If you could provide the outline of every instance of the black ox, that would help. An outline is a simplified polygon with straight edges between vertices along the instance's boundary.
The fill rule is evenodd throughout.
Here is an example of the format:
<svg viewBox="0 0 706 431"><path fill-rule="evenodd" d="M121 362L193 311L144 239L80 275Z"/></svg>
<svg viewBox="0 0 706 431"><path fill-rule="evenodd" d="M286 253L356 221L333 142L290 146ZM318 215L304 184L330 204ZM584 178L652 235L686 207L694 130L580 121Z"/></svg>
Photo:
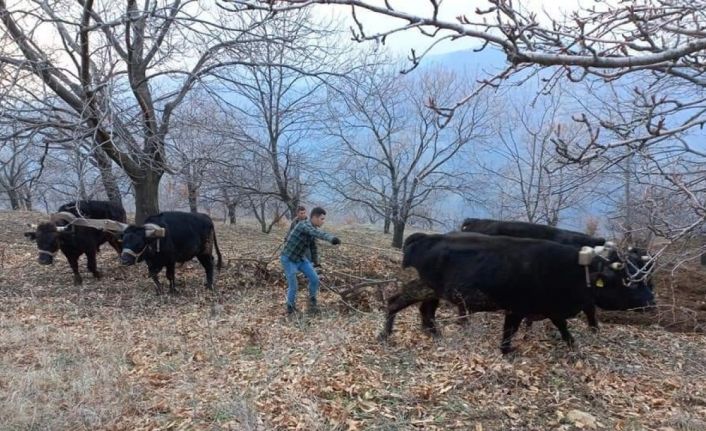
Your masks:
<svg viewBox="0 0 706 431"><path fill-rule="evenodd" d="M467 218L462 222L461 231L466 232L472 232L490 235L496 235L525 238L544 239L567 245L589 246L593 247L602 245L606 242L604 238L598 238L578 232L567 230L545 225L519 221L506 221L486 219Z"/></svg>
<svg viewBox="0 0 706 431"><path fill-rule="evenodd" d="M652 257L643 249L630 247L622 256L614 246L607 245L605 239L595 237L578 232L562 229L550 226L518 221L506 221L470 218L466 218L462 224L461 231L492 235L498 235L523 238L545 239L562 244L579 247L584 246L596 247L606 245L605 261L618 264L616 268L620 277L607 280L599 275L593 277L594 286L597 290L596 305L600 308L606 310L617 310L642 309L655 305L651 275L654 264Z"/></svg>
<svg viewBox="0 0 706 431"><path fill-rule="evenodd" d="M197 213L173 212L164 212L147 218L143 226L132 225L123 230L122 242L123 246L121 260L124 265L131 265L143 260L147 263L149 273L155 284L157 295L162 294L162 287L157 276L166 266L166 274L169 281L169 293L176 293L175 284L175 267L177 262L182 263L190 260L196 257L206 271L206 285L208 289L213 289L214 272L214 259L212 253L214 246L218 257L217 268L222 269L222 257L217 243L214 224L208 215Z"/></svg>
<svg viewBox="0 0 706 431"><path fill-rule="evenodd" d="M87 260L87 267L94 277L99 279L101 275L97 268L96 257L100 246L107 241L120 254L120 246L117 238L108 232L88 227L73 225L64 220L54 219L53 221L42 223L37 226L35 231L24 233L27 238L36 241L39 251L38 262L43 265L53 265L55 254L60 250L65 256L74 274L74 285L82 284L82 278L78 269L78 258L85 253ZM126 213L122 208L110 202L100 201L82 200L65 204L58 209L58 213L67 212L79 218L96 219L109 219L123 223L127 222Z"/></svg>
<svg viewBox="0 0 706 431"><path fill-rule="evenodd" d="M568 330L566 320L581 311L585 312L591 326L596 326L595 305L597 290L593 286L599 277L606 286L622 282L621 265L609 262L605 256L598 256L590 249L590 282L586 278L586 267L579 265L579 252L583 248L544 240L465 233L434 235L415 233L405 240L403 266L417 269L420 280L410 283L398 294L390 298L385 328L381 336L386 337L391 333L396 313L413 304L423 302L420 308L424 327L434 333L434 314L440 298L456 304L474 304L474 311L506 310L501 349L504 354L511 351L510 341L523 319L550 319L559 330L563 340L572 346L574 341ZM645 304L634 304L635 308Z"/></svg>

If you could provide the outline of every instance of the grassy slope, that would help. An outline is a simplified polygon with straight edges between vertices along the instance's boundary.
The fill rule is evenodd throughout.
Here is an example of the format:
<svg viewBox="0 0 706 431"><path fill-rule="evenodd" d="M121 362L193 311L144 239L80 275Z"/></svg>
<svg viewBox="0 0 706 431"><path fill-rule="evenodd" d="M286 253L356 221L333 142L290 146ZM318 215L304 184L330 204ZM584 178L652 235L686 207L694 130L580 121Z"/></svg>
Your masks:
<svg viewBox="0 0 706 431"><path fill-rule="evenodd" d="M356 312L337 301L337 296L324 289L321 299L325 312L317 318L283 319L284 284L276 261L270 265L270 278L255 276L254 267L236 257L270 255L282 233L263 237L254 228L218 226L219 240L230 266L219 275L222 300L202 290L203 274L195 262L177 269L180 296L155 298L145 268L119 269L113 252L106 246L98 265L109 275L96 282L87 273L83 289L71 286L70 270L62 256L52 269L36 265L34 246L21 238L24 221L39 220L38 214L0 214L0 429L322 429L430 429L519 430L576 429L584 425L573 409L592 415L599 429L647 430L668 427L678 430L706 430L706 336L666 332L660 327L604 324L598 337L590 333L581 319L572 322L572 330L581 346L579 352L568 352L549 326L535 325L530 334L517 336L518 354L508 360L501 357L497 348L502 316L495 314L477 314L468 328L460 329L453 321L453 309L441 309L445 337L437 342L421 334L415 309L402 312L390 344L380 344L374 339L383 322L374 296ZM387 259L356 245L324 250L324 286L342 284L342 273L381 278L389 277L395 266ZM383 247L387 239L378 234L347 228L333 229L345 242Z"/></svg>

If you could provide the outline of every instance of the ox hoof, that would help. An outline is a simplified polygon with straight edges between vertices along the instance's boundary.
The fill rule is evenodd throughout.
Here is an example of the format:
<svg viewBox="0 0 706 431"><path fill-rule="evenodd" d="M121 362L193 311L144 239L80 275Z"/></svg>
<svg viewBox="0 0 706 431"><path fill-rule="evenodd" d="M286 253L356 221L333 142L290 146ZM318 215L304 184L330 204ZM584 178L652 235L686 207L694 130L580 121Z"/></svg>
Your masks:
<svg viewBox="0 0 706 431"><path fill-rule="evenodd" d="M73 283L74 286L81 286L82 284L82 279L80 278L74 278Z"/></svg>
<svg viewBox="0 0 706 431"><path fill-rule="evenodd" d="M516 347L510 346L501 346L500 350L503 355L508 355L516 351Z"/></svg>
<svg viewBox="0 0 706 431"><path fill-rule="evenodd" d="M432 338L437 340L442 338L441 332L438 329L434 328L424 328L424 332Z"/></svg>
<svg viewBox="0 0 706 431"><path fill-rule="evenodd" d="M92 273L94 277L95 278L100 280L102 277L103 276L101 272L100 271L96 271Z"/></svg>
<svg viewBox="0 0 706 431"><path fill-rule="evenodd" d="M379 342L383 343L387 342L389 338L389 334L385 332L382 332L378 334L377 339Z"/></svg>

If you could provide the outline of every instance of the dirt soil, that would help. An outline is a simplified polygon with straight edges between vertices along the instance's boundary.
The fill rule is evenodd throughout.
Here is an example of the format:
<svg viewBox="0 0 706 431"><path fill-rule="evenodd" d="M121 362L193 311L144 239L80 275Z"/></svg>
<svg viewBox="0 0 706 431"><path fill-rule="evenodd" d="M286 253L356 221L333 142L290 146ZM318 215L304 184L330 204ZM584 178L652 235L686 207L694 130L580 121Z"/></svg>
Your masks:
<svg viewBox="0 0 706 431"><path fill-rule="evenodd" d="M260 234L254 225L216 226L227 265L216 278L220 294L204 291L204 273L196 261L177 268L179 295L157 297L145 267L120 268L114 251L104 245L98 264L106 276L96 281L83 268L84 286L73 287L71 272L63 256L50 268L36 264L36 246L22 237L27 222L38 222L45 216L36 213L0 212L0 430L142 430L282 430L450 430L706 430L706 306L706 273L699 267L657 274L660 306L657 313L601 313L601 333L591 334L582 319L573 319L570 327L580 346L571 352L549 324L538 324L516 337L517 353L503 359L498 348L502 316L496 313L477 313L466 328L457 325L453 307L440 309L443 338L431 339L421 332L415 307L401 313L389 343L378 343L376 336L382 327L384 298L396 289L395 283L373 284L346 297L346 304L336 292L367 283L399 277L399 253L387 247L390 237L355 225L330 227L345 243L339 247L323 246L321 315L284 318L284 281L275 255L285 227L269 235ZM302 281L298 304L304 308L306 290Z"/></svg>

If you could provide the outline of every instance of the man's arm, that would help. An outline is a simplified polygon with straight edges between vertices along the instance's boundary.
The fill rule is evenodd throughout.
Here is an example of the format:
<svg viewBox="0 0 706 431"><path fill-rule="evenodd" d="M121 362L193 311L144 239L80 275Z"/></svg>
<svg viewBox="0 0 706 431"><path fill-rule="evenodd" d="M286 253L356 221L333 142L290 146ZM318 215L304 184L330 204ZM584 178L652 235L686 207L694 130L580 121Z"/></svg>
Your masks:
<svg viewBox="0 0 706 431"><path fill-rule="evenodd" d="M319 256L317 247L316 242L312 240L310 246L312 264L316 267L320 266Z"/></svg>
<svg viewBox="0 0 706 431"><path fill-rule="evenodd" d="M334 238L337 238L333 235L317 229L307 223L303 223L302 228L305 232L315 238L324 240L328 242L333 242Z"/></svg>

